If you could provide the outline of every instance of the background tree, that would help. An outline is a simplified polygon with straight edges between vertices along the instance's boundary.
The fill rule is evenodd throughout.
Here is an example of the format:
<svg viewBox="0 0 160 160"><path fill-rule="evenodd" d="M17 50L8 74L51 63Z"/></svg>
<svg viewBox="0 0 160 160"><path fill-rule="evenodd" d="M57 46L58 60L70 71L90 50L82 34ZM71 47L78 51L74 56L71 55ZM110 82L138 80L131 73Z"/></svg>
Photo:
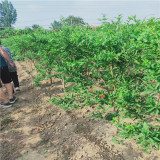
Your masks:
<svg viewBox="0 0 160 160"><path fill-rule="evenodd" d="M64 25L68 25L79 26L77 25L81 26L84 26L86 24L82 18L80 17L76 17L72 15L71 15L66 18L62 18L61 21Z"/></svg>
<svg viewBox="0 0 160 160"><path fill-rule="evenodd" d="M11 2L9 2L6 0L5 0L1 2L0 5L0 20L1 26L6 27L12 27L13 23L14 25L17 19L17 14L16 10L13 6Z"/></svg>
<svg viewBox="0 0 160 160"><path fill-rule="evenodd" d="M66 18L63 17L59 20L61 21L57 21L55 20L52 24L51 22L51 27L50 28L54 30L58 30L62 28L64 26L68 26L72 25L73 27L78 26L83 26L87 24L88 23L85 23L83 19L80 17L76 17L71 15Z"/></svg>
<svg viewBox="0 0 160 160"><path fill-rule="evenodd" d="M51 23L51 27L50 28L54 30L58 30L62 28L62 24L60 20L60 22L55 20L53 21L55 22Z"/></svg>
<svg viewBox="0 0 160 160"><path fill-rule="evenodd" d="M40 29L44 28L43 27L37 24L33 24L32 27L33 30Z"/></svg>

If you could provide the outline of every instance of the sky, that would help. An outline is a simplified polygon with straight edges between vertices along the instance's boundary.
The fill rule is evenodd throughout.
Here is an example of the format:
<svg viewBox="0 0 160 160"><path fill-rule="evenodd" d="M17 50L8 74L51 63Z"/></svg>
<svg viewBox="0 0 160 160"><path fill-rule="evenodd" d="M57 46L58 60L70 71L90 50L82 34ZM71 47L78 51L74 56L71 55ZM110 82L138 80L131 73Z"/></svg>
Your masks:
<svg viewBox="0 0 160 160"><path fill-rule="evenodd" d="M16 28L21 28L30 27L34 24L37 24L44 27L44 28L48 28L52 25L50 25L54 20L58 21L63 17L67 18L70 14L71 15L77 16L83 18L85 22L92 26L97 26L101 25L101 21L98 20L101 19L103 14L107 16L106 17L110 19L114 19L116 17L121 13L123 17L123 21L125 21L129 15L130 16L136 15L138 19L141 19L153 17L157 18L160 17L160 0L149 0L151 1L143 0L109 0L99 0L101 1L95 0L93 1L91 0L45 0L41 1L37 0L7 0L12 3L14 7L17 11L17 20L14 26ZM1 3L3 1L1 0L0 0Z"/></svg>

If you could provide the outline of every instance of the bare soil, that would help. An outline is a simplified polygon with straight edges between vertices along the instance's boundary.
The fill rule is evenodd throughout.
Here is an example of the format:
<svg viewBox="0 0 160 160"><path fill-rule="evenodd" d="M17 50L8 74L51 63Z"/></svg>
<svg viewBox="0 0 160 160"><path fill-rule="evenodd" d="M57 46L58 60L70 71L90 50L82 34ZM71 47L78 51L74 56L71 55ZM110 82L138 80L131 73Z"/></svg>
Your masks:
<svg viewBox="0 0 160 160"><path fill-rule="evenodd" d="M29 65L24 62L16 62L17 65L21 91L16 93L18 100L11 108L0 108L1 131L0 136L0 152L1 160L160 160L160 151L153 151L150 155L141 151L133 140L122 140L123 144L115 144L111 139L116 136L116 129L113 124L105 120L96 119L92 119L88 117L91 112L91 108L86 108L76 111L66 112L59 107L48 102L54 96L60 97L64 95L62 88L62 82L58 79L54 79L53 85L51 86L48 81L44 81L42 87L34 87L32 81L34 74L30 75L28 71L31 69Z"/></svg>

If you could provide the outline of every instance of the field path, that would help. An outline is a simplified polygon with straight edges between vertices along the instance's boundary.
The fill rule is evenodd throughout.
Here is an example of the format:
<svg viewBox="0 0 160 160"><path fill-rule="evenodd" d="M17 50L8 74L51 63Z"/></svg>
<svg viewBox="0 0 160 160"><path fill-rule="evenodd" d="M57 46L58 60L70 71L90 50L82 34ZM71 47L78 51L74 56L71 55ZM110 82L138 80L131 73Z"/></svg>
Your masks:
<svg viewBox="0 0 160 160"><path fill-rule="evenodd" d="M28 74L29 72L30 66L23 62L16 62L17 66L20 83L21 91L16 93L18 100L11 108L0 108L1 129L0 138L1 142L0 151L1 160L144 160L158 160L157 152L150 155L146 155L139 150L132 144L127 141L125 145L117 144L113 144L112 139L116 134L116 129L114 125L104 120L94 119L89 118L90 111L87 107L82 110L67 112L63 111L60 107L52 105L48 102L52 96L63 96L61 80L55 79L52 86L46 81L42 82L45 83L40 87L34 87L32 81L33 75Z"/></svg>

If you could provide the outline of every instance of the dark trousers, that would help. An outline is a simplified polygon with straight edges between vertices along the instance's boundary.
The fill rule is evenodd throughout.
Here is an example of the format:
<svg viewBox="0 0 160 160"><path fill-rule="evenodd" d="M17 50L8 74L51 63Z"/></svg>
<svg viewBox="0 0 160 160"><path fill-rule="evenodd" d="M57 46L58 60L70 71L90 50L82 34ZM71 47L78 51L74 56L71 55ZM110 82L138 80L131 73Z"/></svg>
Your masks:
<svg viewBox="0 0 160 160"><path fill-rule="evenodd" d="M14 87L19 87L19 84L17 72L16 71L14 72L10 72L10 75L12 80L14 84Z"/></svg>

